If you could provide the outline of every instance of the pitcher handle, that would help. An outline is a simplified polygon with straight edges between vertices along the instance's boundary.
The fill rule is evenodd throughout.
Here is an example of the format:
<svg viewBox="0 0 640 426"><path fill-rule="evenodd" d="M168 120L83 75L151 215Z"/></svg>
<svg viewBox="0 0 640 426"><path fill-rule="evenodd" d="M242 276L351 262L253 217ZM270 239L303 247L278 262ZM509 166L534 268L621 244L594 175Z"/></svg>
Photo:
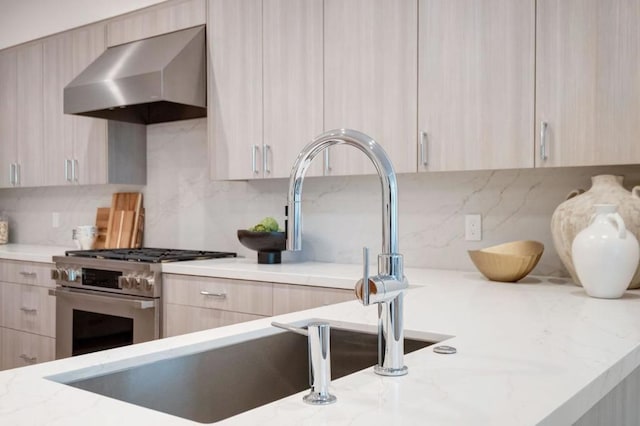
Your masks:
<svg viewBox="0 0 640 426"><path fill-rule="evenodd" d="M566 200L568 200L584 193L585 191L582 189L575 189L570 192L567 195L565 199ZM636 187L638 188L640 192L640 186ZM635 191L635 188L634 189Z"/></svg>
<svg viewBox="0 0 640 426"><path fill-rule="evenodd" d="M621 240L626 238L626 228L623 220L621 216L617 213L611 213L607 215L607 217L618 230L618 236Z"/></svg>

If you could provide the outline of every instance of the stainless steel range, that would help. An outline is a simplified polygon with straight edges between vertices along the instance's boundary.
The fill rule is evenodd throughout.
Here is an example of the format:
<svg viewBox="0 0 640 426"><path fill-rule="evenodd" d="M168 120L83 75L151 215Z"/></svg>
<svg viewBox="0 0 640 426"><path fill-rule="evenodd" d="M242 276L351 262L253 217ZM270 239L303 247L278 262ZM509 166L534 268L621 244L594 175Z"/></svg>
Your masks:
<svg viewBox="0 0 640 426"><path fill-rule="evenodd" d="M157 339L161 336L162 282L161 263L212 258L235 257L236 253L204 251L142 248L138 249L111 249L67 251L65 256L54 256L55 269L51 270L51 276L59 286L49 292L56 297L56 359Z"/></svg>

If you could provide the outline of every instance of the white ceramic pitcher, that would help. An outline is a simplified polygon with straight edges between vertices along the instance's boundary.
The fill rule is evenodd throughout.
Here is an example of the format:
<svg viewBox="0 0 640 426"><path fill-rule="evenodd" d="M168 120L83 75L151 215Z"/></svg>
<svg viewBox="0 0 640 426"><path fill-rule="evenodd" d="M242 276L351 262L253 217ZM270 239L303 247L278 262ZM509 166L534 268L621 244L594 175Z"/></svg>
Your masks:
<svg viewBox="0 0 640 426"><path fill-rule="evenodd" d="M617 212L617 206L613 204L594 204L595 212L589 226L578 233L572 244L572 255L576 272L585 290L589 296L600 298L618 298L622 296L634 276L640 257L640 249L636 237L626 229L623 219Z"/></svg>

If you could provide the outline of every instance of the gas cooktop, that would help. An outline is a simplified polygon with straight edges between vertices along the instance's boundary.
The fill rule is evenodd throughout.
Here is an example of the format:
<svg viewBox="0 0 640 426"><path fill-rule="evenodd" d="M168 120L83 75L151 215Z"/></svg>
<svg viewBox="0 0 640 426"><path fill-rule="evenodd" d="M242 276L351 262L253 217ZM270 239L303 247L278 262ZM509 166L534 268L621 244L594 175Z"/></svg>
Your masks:
<svg viewBox="0 0 640 426"><path fill-rule="evenodd" d="M76 250L66 251L66 256L104 259L121 260L133 262L160 263L169 262L195 260L218 258L237 257L237 253L227 252L188 250L175 249L153 248L142 248L136 249L124 248L122 249L106 249L84 250Z"/></svg>

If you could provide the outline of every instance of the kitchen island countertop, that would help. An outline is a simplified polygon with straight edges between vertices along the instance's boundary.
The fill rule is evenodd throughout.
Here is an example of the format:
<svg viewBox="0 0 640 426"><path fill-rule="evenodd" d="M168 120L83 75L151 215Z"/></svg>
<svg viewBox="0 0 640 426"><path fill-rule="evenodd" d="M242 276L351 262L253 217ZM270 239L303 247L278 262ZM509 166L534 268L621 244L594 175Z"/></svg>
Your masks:
<svg viewBox="0 0 640 426"><path fill-rule="evenodd" d="M640 365L640 292L630 291L620 300L601 300L587 297L584 291L565 280L529 277L517 284L492 283L475 272L413 270L409 279L422 285L409 290L405 300L405 328L422 332L459 349L456 355L440 355L427 348L408 354L405 359L410 373L405 377L381 378L370 368L332 382L332 391L338 398L338 403L323 407L312 407L302 403L303 392L225 420L221 424L301 425L385 425L389 424L496 425L534 424L565 425L573 423ZM257 336L272 332L271 318L258 320L32 366L0 372L0 418L3 424L19 425L152 424L156 425L197 424L180 418L83 391L52 381L48 377L86 377L110 370L199 351L241 340L246 333ZM279 322L292 322L312 318L324 318L342 322L375 325L377 309L354 301L276 317Z"/></svg>

